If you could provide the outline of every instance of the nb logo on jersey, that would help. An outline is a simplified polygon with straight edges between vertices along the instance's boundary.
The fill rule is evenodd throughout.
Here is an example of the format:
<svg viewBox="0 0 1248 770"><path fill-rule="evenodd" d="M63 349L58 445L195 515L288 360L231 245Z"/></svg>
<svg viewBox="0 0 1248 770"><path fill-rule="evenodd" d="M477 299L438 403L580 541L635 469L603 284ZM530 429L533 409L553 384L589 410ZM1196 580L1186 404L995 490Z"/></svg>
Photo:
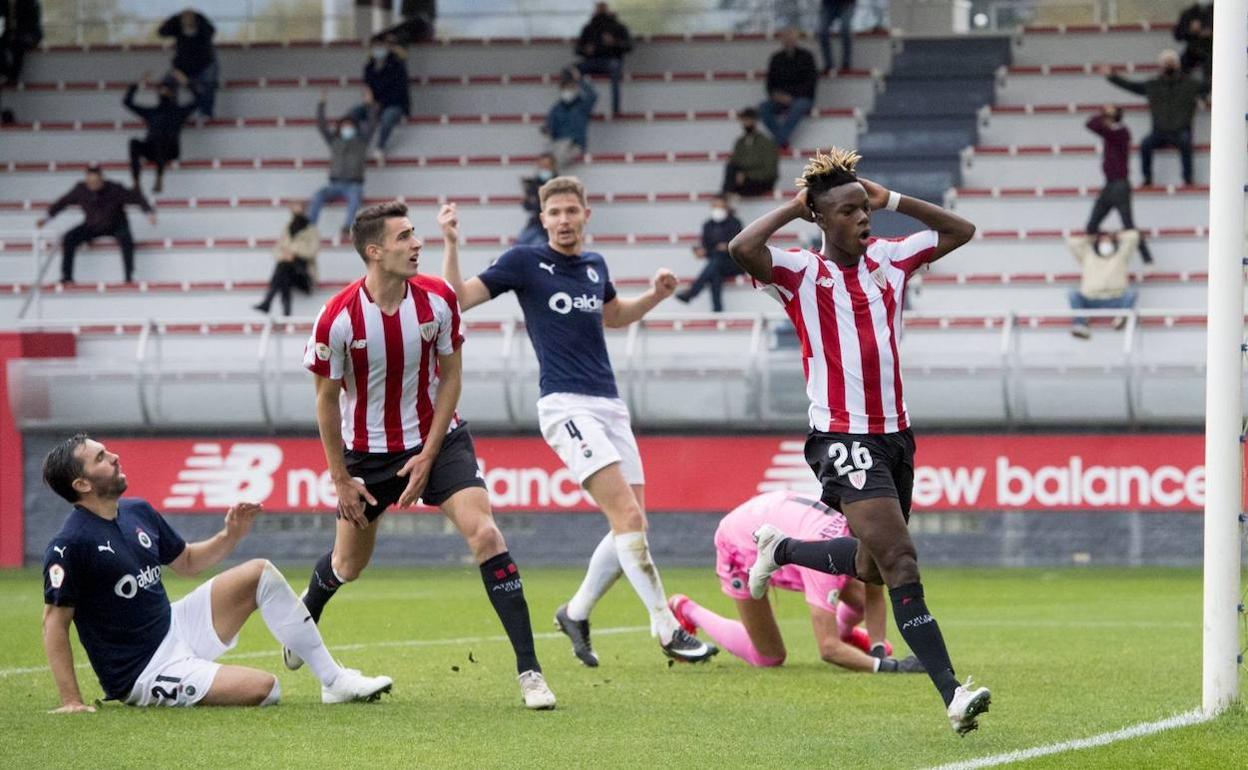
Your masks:
<svg viewBox="0 0 1248 770"><path fill-rule="evenodd" d="M350 348L360 350L367 348L367 339L359 339L353 340L350 344Z"/></svg>
<svg viewBox="0 0 1248 770"><path fill-rule="evenodd" d="M194 445L192 455L186 459L185 467L178 475L178 481L171 486L169 495L163 500L163 507L173 509L193 508L202 499L204 507L225 507L244 499L262 502L268 498L274 489L273 473L282 465L283 453L278 445L267 443L236 443L229 446L228 454L223 454L223 445L216 443L200 443Z"/></svg>
<svg viewBox="0 0 1248 770"><path fill-rule="evenodd" d="M823 288L834 288L835 284L834 280L828 276L824 276L815 280L816 285Z"/></svg>
<svg viewBox="0 0 1248 770"><path fill-rule="evenodd" d="M539 262L540 269L547 270L553 277L554 273L555 266L553 263Z"/></svg>
<svg viewBox="0 0 1248 770"><path fill-rule="evenodd" d="M585 312L598 313L602 312L603 302L599 297L583 294L574 298L565 292L558 292L551 296L548 305L554 311L565 316L575 309Z"/></svg>

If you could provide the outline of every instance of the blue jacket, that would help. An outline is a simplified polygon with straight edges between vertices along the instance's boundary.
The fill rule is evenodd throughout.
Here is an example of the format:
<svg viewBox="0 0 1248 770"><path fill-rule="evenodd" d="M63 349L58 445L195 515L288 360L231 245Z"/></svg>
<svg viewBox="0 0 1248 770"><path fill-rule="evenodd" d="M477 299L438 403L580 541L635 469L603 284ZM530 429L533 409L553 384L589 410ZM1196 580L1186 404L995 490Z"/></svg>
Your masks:
<svg viewBox="0 0 1248 770"><path fill-rule="evenodd" d="M597 92L586 77L580 80L581 92L576 100L566 104L561 99L550 108L545 125L548 135L552 140L569 139L583 150L587 148L587 135L588 127L598 96Z"/></svg>

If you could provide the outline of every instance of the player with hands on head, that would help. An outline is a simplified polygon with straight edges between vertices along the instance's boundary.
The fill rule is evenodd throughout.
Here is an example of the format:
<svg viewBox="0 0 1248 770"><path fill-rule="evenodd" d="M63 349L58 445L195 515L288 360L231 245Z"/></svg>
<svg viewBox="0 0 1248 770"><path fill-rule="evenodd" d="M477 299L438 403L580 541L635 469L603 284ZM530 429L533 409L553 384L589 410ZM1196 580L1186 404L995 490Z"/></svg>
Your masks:
<svg viewBox="0 0 1248 770"><path fill-rule="evenodd" d="M351 225L351 239L366 268L366 276L351 283L327 302L318 315L305 350L303 365L315 375L317 425L338 499L338 519L333 549L317 561L302 599L318 624L325 606L343 585L358 578L373 555L380 516L391 506L410 507L418 501L440 509L463 536L479 566L486 592L513 646L523 701L528 709L554 709L556 702L537 661L522 580L494 519L468 427L456 410L462 387L462 336L457 296L442 278L417 273L422 247L402 202L395 201L363 209ZM454 248L453 207L438 214L446 249ZM296 650L283 650L286 665L293 670L303 663Z"/></svg>
<svg viewBox="0 0 1248 770"><path fill-rule="evenodd" d="M390 677L367 677L339 665L329 653L306 610L276 567L267 559L253 559L219 573L176 602L170 603L161 578L165 566L182 576L193 577L225 560L250 530L262 506L242 501L227 509L222 530L206 540L188 544L146 500L122 496L128 484L118 455L83 433L58 443L45 457L42 476L49 487L74 507L44 554L43 643L62 704L53 713L94 712L81 698L69 638L69 625L74 624L107 699L134 706L273 705L281 699L281 685L274 675L257 669L216 663L216 659L235 646L240 628L257 609L274 637L304 658L321 683L324 704L375 699L392 688Z"/></svg>
<svg viewBox="0 0 1248 770"><path fill-rule="evenodd" d="M589 616L593 607L623 573L650 614L652 636L657 636L664 654L678 661L697 662L709 659L719 649L688 634L671 614L657 567L652 560L646 534L644 472L626 404L620 399L607 350L604 327L621 328L638 321L676 291L677 279L666 267L657 271L647 292L631 298L617 296L603 255L585 250L585 229L591 215L584 186L573 176L553 177L539 189L541 220L549 238L545 245L512 247L480 275L463 280L455 247L444 252L443 276L459 296L464 311L512 290L516 293L539 365L538 416L544 438L607 516L610 530L593 552L585 579L570 601L556 610L555 623L571 639L574 654L586 667L600 664L589 637Z"/></svg>
<svg viewBox="0 0 1248 770"><path fill-rule="evenodd" d="M729 245L730 256L782 304L795 327L805 361L810 430L804 453L822 488L821 502L845 515L853 536L808 540L791 539L773 525L763 524L754 534L759 554L748 575L751 596L762 599L771 575L782 565L791 564L887 586L897 627L941 694L951 726L960 736L978 727L978 718L991 704L990 690L957 680L942 634L926 604L914 545L908 530L914 475L914 440L903 396L898 342L905 285L911 274L970 241L976 227L955 213L891 190L857 175L858 153L835 148L810 159L797 183L801 190L794 198L748 225ZM824 235L821 252L773 248L766 243L780 229L798 219L814 222ZM871 236L871 212L883 209L897 211L917 220L928 228L903 238L884 239Z"/></svg>

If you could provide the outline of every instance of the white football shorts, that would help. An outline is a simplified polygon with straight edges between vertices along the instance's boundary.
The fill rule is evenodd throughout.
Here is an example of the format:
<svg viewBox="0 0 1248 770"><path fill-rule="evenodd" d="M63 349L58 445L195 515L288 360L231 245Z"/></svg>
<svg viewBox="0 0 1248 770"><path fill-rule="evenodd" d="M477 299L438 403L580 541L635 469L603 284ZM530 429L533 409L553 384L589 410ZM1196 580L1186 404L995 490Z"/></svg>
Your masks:
<svg viewBox="0 0 1248 770"><path fill-rule="evenodd" d="M237 644L237 635L226 644L218 638L212 622L211 587L213 581L209 580L171 605L171 624L168 633L135 683L125 703L134 706L164 706L173 707L194 706L206 695L221 665L214 661Z"/></svg>
<svg viewBox="0 0 1248 770"><path fill-rule="evenodd" d="M540 398L537 403L539 422L544 439L582 484L598 470L618 462L625 479L631 486L645 484L643 467L636 440L631 429L631 419L627 406L622 399L566 393L553 393Z"/></svg>

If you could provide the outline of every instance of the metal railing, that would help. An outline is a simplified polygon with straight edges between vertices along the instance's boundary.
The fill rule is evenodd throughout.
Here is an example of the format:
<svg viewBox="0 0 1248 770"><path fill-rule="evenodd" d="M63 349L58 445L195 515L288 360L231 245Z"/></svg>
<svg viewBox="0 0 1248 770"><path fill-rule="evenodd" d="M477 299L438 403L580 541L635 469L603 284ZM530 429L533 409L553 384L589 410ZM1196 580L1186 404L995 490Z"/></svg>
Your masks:
<svg viewBox="0 0 1248 770"><path fill-rule="evenodd" d="M1205 369L1202 358L1181 356L1191 346L1175 345L1169 358L1143 343L1144 337L1174 330L1203 330L1203 314L1190 311L1047 311L982 313L907 313L902 354L908 401L947 399L944 414L924 414L923 423L954 426L975 424L1044 425L1091 421L1124 425L1189 423L1196 420ZM9 363L13 413L23 429L74 426L162 429L211 428L223 408L230 424L266 430L310 427L311 405L300 357L313 319L220 319L169 323L152 319L22 321L20 330L71 332L96 349L76 359L30 359ZM638 426L658 429L691 426L755 430L797 427L804 423L806 405L799 350L786 317L770 314L721 314L648 319L608 338L620 388ZM490 430L520 430L532 427L536 397L536 365L520 319L468 322L474 358L466 361L464 412ZM1061 404L1081 393L1098 393L1125 407L1124 414L1095 420ZM111 388L110 394L132 394L135 404L101 412L90 392L66 396L67 381L75 388ZM1069 321L1077 315L1091 318L1101 347L1069 338ZM933 335L965 335L949 346L932 345ZM925 335L907 364L907 336ZM1157 412L1181 391L1176 413ZM1125 321L1121 331L1110 331L1111 320Z"/></svg>

